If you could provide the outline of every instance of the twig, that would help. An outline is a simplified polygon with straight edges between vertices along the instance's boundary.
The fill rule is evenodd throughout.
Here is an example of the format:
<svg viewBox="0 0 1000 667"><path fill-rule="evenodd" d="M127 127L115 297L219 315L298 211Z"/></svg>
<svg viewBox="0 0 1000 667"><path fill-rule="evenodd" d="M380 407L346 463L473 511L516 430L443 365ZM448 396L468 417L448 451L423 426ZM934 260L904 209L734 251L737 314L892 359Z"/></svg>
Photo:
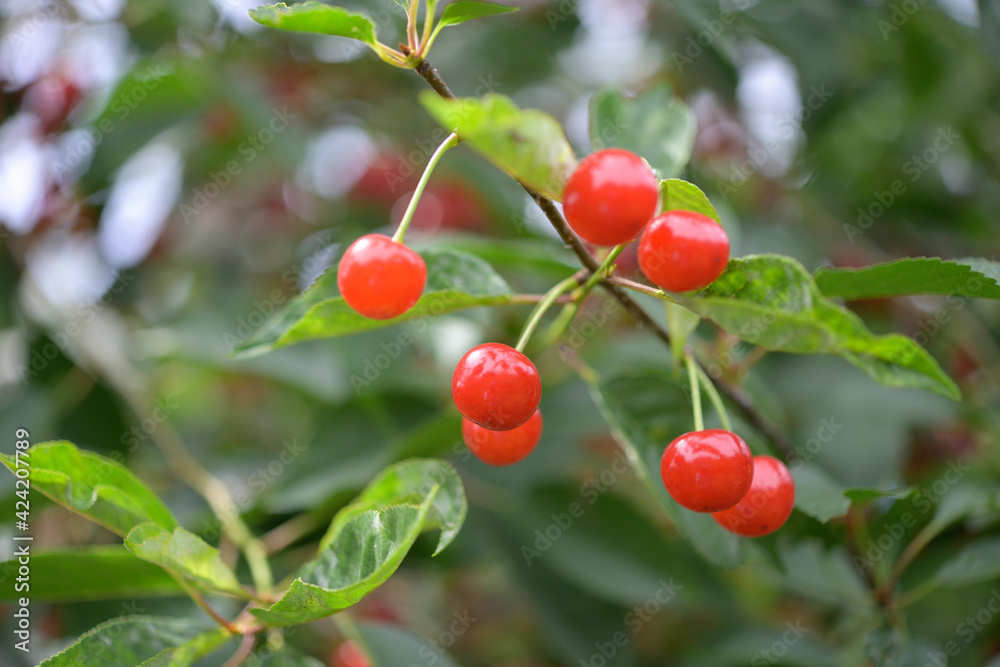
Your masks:
<svg viewBox="0 0 1000 667"><path fill-rule="evenodd" d="M256 638L254 634L246 634L243 638L234 654L224 663L223 667L238 667L249 657L253 650Z"/></svg>

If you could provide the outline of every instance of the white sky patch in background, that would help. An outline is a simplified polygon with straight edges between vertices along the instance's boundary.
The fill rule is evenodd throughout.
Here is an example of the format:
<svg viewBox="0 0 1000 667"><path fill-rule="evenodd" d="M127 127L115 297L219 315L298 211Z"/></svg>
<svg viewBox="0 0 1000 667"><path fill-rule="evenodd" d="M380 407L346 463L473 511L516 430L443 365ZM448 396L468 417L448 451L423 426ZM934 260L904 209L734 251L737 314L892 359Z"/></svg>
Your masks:
<svg viewBox="0 0 1000 667"><path fill-rule="evenodd" d="M802 106L797 80L799 76L793 65L785 58L773 50L758 43L745 44L741 49L742 63L737 93L742 118L750 140L751 151L757 149L756 158L763 156L762 150L766 151L766 157L760 159L750 158L761 173L771 177L781 176L789 169L795 157L802 138L800 118Z"/></svg>
<svg viewBox="0 0 1000 667"><path fill-rule="evenodd" d="M164 142L154 141L132 156L118 171L99 223L99 239L101 251L114 267L128 267L139 263L148 253L159 237L163 227L181 192L183 173L183 160L176 148Z"/></svg>
<svg viewBox="0 0 1000 667"><path fill-rule="evenodd" d="M647 41L647 28L646 19L649 9L648 0L582 0L579 6L579 16L581 27L574 46L560 54L560 60L565 70L578 80L589 84L626 83L639 81L653 74L659 66L660 60L658 48Z"/></svg>
<svg viewBox="0 0 1000 667"><path fill-rule="evenodd" d="M263 27L252 19L249 15L249 11L267 3L260 0L212 0L212 4L216 7L222 21L229 24L240 33L247 34L259 31Z"/></svg>
<svg viewBox="0 0 1000 667"><path fill-rule="evenodd" d="M949 15L957 22L973 28L978 28L980 24L980 18L979 9L976 0L937 0L937 4Z"/></svg>
<svg viewBox="0 0 1000 667"><path fill-rule="evenodd" d="M58 52L65 29L64 23L55 15L38 13L4 22L3 34L0 38L0 81L4 81L4 87L18 89L39 78L51 65Z"/></svg>
<svg viewBox="0 0 1000 667"><path fill-rule="evenodd" d="M48 178L47 156L46 147L36 137L40 131L37 120L31 114L17 114L0 127L0 223L20 235L31 231L37 222L43 208Z"/></svg>
<svg viewBox="0 0 1000 667"><path fill-rule="evenodd" d="M70 233L60 230L51 232L30 246L25 258L26 270L32 282L50 304L62 311L73 311L76 307L96 301L108 290L115 280L116 272L102 258L95 238L91 232Z"/></svg>
<svg viewBox="0 0 1000 667"><path fill-rule="evenodd" d="M125 0L72 0L72 4L81 18L91 21L109 21L118 18L124 8Z"/></svg>
<svg viewBox="0 0 1000 667"><path fill-rule="evenodd" d="M328 199L335 199L346 193L364 174L377 156L377 149L366 132L354 126L345 125L330 129L316 136L310 141L304 162L298 174L298 181L300 185Z"/></svg>
<svg viewBox="0 0 1000 667"><path fill-rule="evenodd" d="M127 30L119 23L100 23L96 24L78 26L68 36L64 44L66 52L63 59L71 70L74 79L85 89L111 89L133 63L128 54L129 38Z"/></svg>

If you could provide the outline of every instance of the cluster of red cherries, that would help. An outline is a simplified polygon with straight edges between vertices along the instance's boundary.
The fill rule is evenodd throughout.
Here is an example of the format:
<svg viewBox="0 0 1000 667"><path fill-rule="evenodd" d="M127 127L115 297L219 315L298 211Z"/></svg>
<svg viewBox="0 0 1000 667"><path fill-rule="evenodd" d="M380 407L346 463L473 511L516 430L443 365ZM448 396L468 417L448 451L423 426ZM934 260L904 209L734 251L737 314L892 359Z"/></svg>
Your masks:
<svg viewBox="0 0 1000 667"><path fill-rule="evenodd" d="M728 262L730 249L727 233L714 219L694 211L672 210L657 215L660 205L660 183L646 162L637 155L621 149L605 149L592 154L582 161L565 186L563 201L566 221L578 236L594 245L615 246L629 243L639 236L638 263L645 276L658 287L675 293L702 290L720 277ZM743 439L725 430L701 430L678 437L664 452L661 469L666 489L679 504L697 512L711 512L716 521L733 533L756 537L775 531L789 518L794 498L794 486L788 470L780 461L768 456L753 457ZM465 443L476 457L490 465L505 466L521 461L534 450L542 434L541 381L536 366L521 351L493 341L471 349L459 360L452 379L452 398L463 417L462 432ZM377 233L358 238L345 252L338 269L338 287L346 303L359 314L374 319L394 319L409 310L423 294L427 271L423 258L400 242Z"/></svg>

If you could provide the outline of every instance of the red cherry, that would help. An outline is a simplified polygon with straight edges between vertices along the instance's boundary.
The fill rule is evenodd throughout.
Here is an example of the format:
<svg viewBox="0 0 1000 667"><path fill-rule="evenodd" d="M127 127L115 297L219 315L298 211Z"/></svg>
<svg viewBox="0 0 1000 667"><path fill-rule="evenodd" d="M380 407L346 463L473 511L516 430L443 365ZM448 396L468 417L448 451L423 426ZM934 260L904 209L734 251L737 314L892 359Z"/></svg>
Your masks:
<svg viewBox="0 0 1000 667"><path fill-rule="evenodd" d="M395 318L409 310L420 297L426 284L426 263L416 252L384 235L370 234L357 239L345 252L338 268L337 281L342 296L350 307L365 317L382 320Z"/></svg>
<svg viewBox="0 0 1000 667"><path fill-rule="evenodd" d="M666 212L654 219L646 229L639 243L638 261L643 273L655 284L663 289L675 292L684 292L703 289L715 281L724 271L728 263L730 247L727 233L715 220L697 212L675 210Z"/></svg>
<svg viewBox="0 0 1000 667"><path fill-rule="evenodd" d="M347 640L338 647L333 657L332 663L332 667L372 667L371 661L357 643L352 640Z"/></svg>
<svg viewBox="0 0 1000 667"><path fill-rule="evenodd" d="M525 458L534 450L541 436L543 425L541 411L536 409L530 418L522 425L513 429L504 431L493 431L482 427L466 418L462 425L463 440L474 455L485 463L496 466L504 466L519 462Z"/></svg>
<svg viewBox="0 0 1000 667"><path fill-rule="evenodd" d="M711 429L687 433L675 439L665 450L661 460L661 474L667 490L676 502L689 509L698 512L715 512L732 507L740 501L751 487L754 471L753 456L746 444L739 436L729 431L718 429Z"/></svg>
<svg viewBox="0 0 1000 667"><path fill-rule="evenodd" d="M759 537L776 531L787 521L793 509L795 497L794 481L786 466L781 461L769 456L756 456L754 460L754 474L750 489L740 502L725 511L714 513L713 518L728 531L746 537Z"/></svg>
<svg viewBox="0 0 1000 667"><path fill-rule="evenodd" d="M463 356L455 370L452 383L452 395L458 410L470 421L492 431L508 431L524 424L537 409L541 395L541 381L536 367L525 355L511 347L497 343L486 343L472 349Z"/></svg>
<svg viewBox="0 0 1000 667"><path fill-rule="evenodd" d="M563 202L566 219L570 227L583 239L598 245L615 246L633 239L655 215L659 200L659 183L647 164L637 155L621 149L606 149L592 154L583 160L565 186Z"/></svg>

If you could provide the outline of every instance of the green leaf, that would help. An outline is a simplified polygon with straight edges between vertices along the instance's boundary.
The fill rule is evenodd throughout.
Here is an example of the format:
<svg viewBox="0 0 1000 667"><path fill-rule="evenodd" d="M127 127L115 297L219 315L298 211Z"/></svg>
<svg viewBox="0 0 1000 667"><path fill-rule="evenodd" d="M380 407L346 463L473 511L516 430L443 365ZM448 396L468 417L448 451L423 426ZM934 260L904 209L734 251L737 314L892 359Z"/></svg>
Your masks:
<svg viewBox="0 0 1000 667"><path fill-rule="evenodd" d="M218 550L204 542L201 538L181 527L177 527L171 532L154 523L147 522L135 526L125 538L125 547L137 557L162 567L190 581L200 588L246 597L234 573L222 561Z"/></svg>
<svg viewBox="0 0 1000 667"><path fill-rule="evenodd" d="M804 354L828 353L840 356L866 372L870 377L887 386L923 388L955 400L961 399L960 391L932 357L912 339L897 334L877 336L869 331L858 316L823 297L809 273L794 259L777 255L756 255L732 260L720 278L697 297L676 295L677 302L702 316L712 320L726 331L750 343L770 350Z"/></svg>
<svg viewBox="0 0 1000 667"><path fill-rule="evenodd" d="M396 504L422 502L434 486L438 486L437 494L424 526L425 530L440 528L441 534L434 555L438 554L454 540L463 524L467 511L467 502L460 477L451 465L443 461L431 459L410 459L390 466L374 479L354 501L340 510L334 518L328 531L320 543L320 552L329 547L352 518L366 511L377 510Z"/></svg>
<svg viewBox="0 0 1000 667"><path fill-rule="evenodd" d="M850 500L845 496L843 488L830 478L824 470L816 465L805 464L789 466L795 483L795 507L804 513L815 518L824 524L832 519L842 516L849 510Z"/></svg>
<svg viewBox="0 0 1000 667"><path fill-rule="evenodd" d="M661 191L661 211L677 210L693 211L707 216L721 223L718 213L705 194L695 185L681 179L669 179L661 181L660 187Z"/></svg>
<svg viewBox="0 0 1000 667"><path fill-rule="evenodd" d="M123 536L137 524L146 521L151 521L169 529L176 527L176 521L158 497L140 480L121 464L92 452L85 451L66 441L54 441L36 445L27 450L24 460L30 462L30 478L33 489L41 492L56 502ZM13 471L16 465L14 457L0 453L0 461Z"/></svg>
<svg viewBox="0 0 1000 667"><path fill-rule="evenodd" d="M693 312L674 303L666 302L665 306L668 329L670 336L670 344L675 364L679 367L683 362L688 338L697 328L702 319Z"/></svg>
<svg viewBox="0 0 1000 667"><path fill-rule="evenodd" d="M196 655L188 655L188 662L156 662L164 652L180 648L189 643L197 644L197 651L206 652L226 638L219 636L220 628L190 619L140 616L127 616L113 619L97 626L84 634L66 649L39 664L39 667L89 667L98 663L104 667L135 667L149 665L169 665L173 667L185 667ZM211 639L206 639L203 635L211 635Z"/></svg>
<svg viewBox="0 0 1000 667"><path fill-rule="evenodd" d="M375 23L366 15L312 0L290 6L283 3L260 7L249 11L250 16L257 22L266 26L287 31L305 32L345 37L355 39L378 51Z"/></svg>
<svg viewBox="0 0 1000 667"><path fill-rule="evenodd" d="M414 657L419 656L424 659L423 664L445 667L458 667L457 663L440 647L438 642L433 642L407 630L385 624L359 623L357 627L360 642L364 645L373 663L373 667L394 667L414 664Z"/></svg>
<svg viewBox="0 0 1000 667"><path fill-rule="evenodd" d="M629 150L641 156L665 179L680 175L690 158L697 132L695 115L684 102L674 97L672 88L668 83L651 87L636 97L629 98L612 89L595 95L590 103L590 137L595 150L613 147Z"/></svg>
<svg viewBox="0 0 1000 667"><path fill-rule="evenodd" d="M300 652L286 645L285 647L276 651L266 646L253 654L253 658L247 661L245 665L255 665L259 667L326 667L322 661Z"/></svg>
<svg viewBox="0 0 1000 667"><path fill-rule="evenodd" d="M140 667L186 667L202 656L208 654L231 638L233 634L224 628L219 627L199 634L179 646L163 649L153 657L141 663Z"/></svg>
<svg viewBox="0 0 1000 667"><path fill-rule="evenodd" d="M280 600L267 609L252 608L251 613L265 623L282 626L302 624L327 616L356 603L386 580L398 567L420 533L433 505L437 490L436 485L421 505L396 505L380 510L369 510L353 516L341 529L332 543L314 560L303 566L289 589Z"/></svg>
<svg viewBox="0 0 1000 667"><path fill-rule="evenodd" d="M525 185L552 199L561 201L565 182L576 167L575 157L561 126L553 117L538 110L521 110L507 96L488 94L482 98L443 99L431 91L425 91L420 98L422 104L445 129L457 131L462 139L503 170Z"/></svg>
<svg viewBox="0 0 1000 667"><path fill-rule="evenodd" d="M672 378L668 370L650 370L637 373L627 373L599 382L587 377L593 400L610 428L612 435L626 456L640 482L647 488L667 517L705 559L719 567L732 568L742 563L746 556L745 548L739 538L723 529L707 514L692 512L678 505L667 493L657 474L660 459L665 448L674 438L693 429L690 403L683 386Z"/></svg>
<svg viewBox="0 0 1000 667"><path fill-rule="evenodd" d="M372 320L357 314L342 299L337 288L337 266L332 267L307 290L293 300L249 338L233 347L234 355L239 358L255 356L277 348L308 340L357 334L417 319L426 318L471 307L506 304L513 300L512 291L505 281L486 263L473 255L452 250L438 249L421 252L427 265L428 277L424 294L408 312L393 320Z"/></svg>
<svg viewBox="0 0 1000 667"><path fill-rule="evenodd" d="M945 562L938 570L934 577L936 581L940 586L957 587L986 582L1000 577L1000 538L986 538L975 542L965 547L954 557Z"/></svg>
<svg viewBox="0 0 1000 667"><path fill-rule="evenodd" d="M448 5L443 12L438 27L445 27L460 24L472 19L518 11L519 7L514 7L476 0L459 0Z"/></svg>
<svg viewBox="0 0 1000 667"><path fill-rule="evenodd" d="M31 555L31 600L66 602L70 601L116 599L170 595L185 595L184 590L172 576L161 568L137 558L120 545L42 551ZM18 561L11 560L0 564L0 579L8 577L17 571ZM5 587L0 590L0 599L14 599L21 596L13 587Z"/></svg>
<svg viewBox="0 0 1000 667"><path fill-rule="evenodd" d="M815 272L815 282L824 295L852 300L922 294L936 294L975 298L1000 299L1000 287L995 279L1000 272L1000 264L982 259L947 261L937 258L920 257L908 258L856 269L823 267Z"/></svg>

